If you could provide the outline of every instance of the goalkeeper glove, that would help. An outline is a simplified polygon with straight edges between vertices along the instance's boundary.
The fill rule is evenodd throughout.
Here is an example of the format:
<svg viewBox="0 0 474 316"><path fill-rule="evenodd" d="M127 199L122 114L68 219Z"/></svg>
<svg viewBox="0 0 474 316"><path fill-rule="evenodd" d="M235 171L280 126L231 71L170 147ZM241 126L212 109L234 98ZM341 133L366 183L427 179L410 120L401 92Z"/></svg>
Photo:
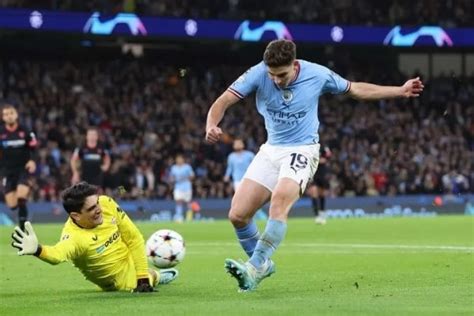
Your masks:
<svg viewBox="0 0 474 316"><path fill-rule="evenodd" d="M21 256L24 255L37 255L39 250L42 248L39 245L37 237L31 224L28 220L25 223L25 231L23 231L16 225L15 230L12 234L12 246L20 250L16 253Z"/></svg>
<svg viewBox="0 0 474 316"><path fill-rule="evenodd" d="M135 293L150 292L154 292L155 290L150 284L150 282L148 278L142 278L137 280L137 287L132 291Z"/></svg>

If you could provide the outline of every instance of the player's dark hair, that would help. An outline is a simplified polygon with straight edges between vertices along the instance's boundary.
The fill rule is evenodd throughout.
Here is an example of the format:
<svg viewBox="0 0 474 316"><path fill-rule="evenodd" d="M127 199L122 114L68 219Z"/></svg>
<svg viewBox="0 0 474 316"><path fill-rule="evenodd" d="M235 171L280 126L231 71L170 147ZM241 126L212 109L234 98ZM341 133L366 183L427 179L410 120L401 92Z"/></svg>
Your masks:
<svg viewBox="0 0 474 316"><path fill-rule="evenodd" d="M267 66L272 67L276 67L287 66L291 65L296 58L296 45L292 41L288 40L274 40L269 43L266 48L263 57L264 62Z"/></svg>
<svg viewBox="0 0 474 316"><path fill-rule="evenodd" d="M0 107L2 111L5 109L12 109L17 110L13 103L8 101L2 101Z"/></svg>
<svg viewBox="0 0 474 316"><path fill-rule="evenodd" d="M63 202L63 206L66 212L69 214L72 212L80 212L85 202L86 198L92 195L97 194L97 187L86 182L82 181L66 189L61 193L61 197Z"/></svg>

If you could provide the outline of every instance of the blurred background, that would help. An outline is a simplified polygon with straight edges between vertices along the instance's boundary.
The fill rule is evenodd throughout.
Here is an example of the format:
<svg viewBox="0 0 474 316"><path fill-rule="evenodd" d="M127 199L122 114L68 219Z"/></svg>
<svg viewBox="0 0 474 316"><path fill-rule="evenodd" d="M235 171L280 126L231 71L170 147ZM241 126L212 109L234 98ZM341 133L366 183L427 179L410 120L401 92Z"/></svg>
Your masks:
<svg viewBox="0 0 474 316"><path fill-rule="evenodd" d="M121 200L134 218L164 220L173 209L173 187L169 173L177 154L182 154L194 170L193 190L194 212L201 212L204 218L225 217L233 192L231 182L223 181L234 138L242 138L248 150L255 152L267 140L263 122L256 110L254 98L250 96L229 110L221 124L225 134L221 142L215 145L204 144L206 114L213 101L246 69L261 61L266 43L277 38L293 39L298 46L298 57L325 65L349 80L401 86L409 77L420 76L425 84L425 92L418 99L363 102L340 96L322 96L319 108L321 142L333 151L324 176L328 183L326 207L329 217L423 215L471 212L474 188L474 5L470 0L426 1L325 0L299 1L202 0L122 1L28 1L0 0L0 98L13 103L19 111L21 123L36 133L39 142L37 166L30 200L34 218L39 221L63 220L65 216L58 203L60 191L72 183L70 161L75 148L84 145L87 127L98 127L100 144L110 153L111 164L103 179L103 191ZM310 199L302 198L295 207L295 214L303 216L312 215ZM14 218L3 203L0 210L4 217Z"/></svg>

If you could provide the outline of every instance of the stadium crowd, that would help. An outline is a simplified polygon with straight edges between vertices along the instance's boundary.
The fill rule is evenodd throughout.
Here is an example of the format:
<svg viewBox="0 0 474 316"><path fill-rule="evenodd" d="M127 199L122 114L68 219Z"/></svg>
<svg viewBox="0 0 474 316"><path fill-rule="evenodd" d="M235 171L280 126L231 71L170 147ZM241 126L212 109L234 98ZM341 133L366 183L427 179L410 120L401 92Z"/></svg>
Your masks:
<svg viewBox="0 0 474 316"><path fill-rule="evenodd" d="M248 19L256 21L274 19L290 22L305 23L351 24L374 25L399 24L404 25L433 24L448 27L474 26L474 4L469 0L449 0L445 1L429 0L417 1L403 0L387 1L369 0L301 0L297 1L275 0L231 0L223 1L201 0L163 0L159 1L145 0L99 0L79 1L67 0L63 1L53 0L0 0L1 6L43 9L83 11L99 11L106 14L113 14L119 12L133 12L144 15L158 15L162 16L222 19Z"/></svg>
<svg viewBox="0 0 474 316"><path fill-rule="evenodd" d="M35 131L40 143L36 181L33 191L35 200L56 200L59 192L70 184L71 176L69 162L73 149L83 142L86 128L93 125L99 127L102 143L111 151L112 165L105 178L105 189L108 194L121 194L123 198L172 198L172 190L168 174L176 153L183 153L195 171L194 196L198 198L232 196L231 184L223 181L227 156L232 150L233 137L242 137L246 142L247 148L255 152L266 139L263 121L256 112L252 96L231 108L223 123L223 130L227 133L220 144L210 145L203 142L205 117L211 103L245 68L234 66L193 66L181 69L164 63L128 59L109 61L26 61L18 59L0 62L0 98L8 98L18 106L21 122ZM368 103L351 100L343 96L324 96L320 103L321 141L332 149L334 155L329 162L330 196L474 192L474 77L455 79L446 75L427 81L425 93L417 100L394 100ZM406 78L401 74L393 71L381 72L377 69L351 67L349 71L336 64L337 72L349 79L388 84L402 83Z"/></svg>

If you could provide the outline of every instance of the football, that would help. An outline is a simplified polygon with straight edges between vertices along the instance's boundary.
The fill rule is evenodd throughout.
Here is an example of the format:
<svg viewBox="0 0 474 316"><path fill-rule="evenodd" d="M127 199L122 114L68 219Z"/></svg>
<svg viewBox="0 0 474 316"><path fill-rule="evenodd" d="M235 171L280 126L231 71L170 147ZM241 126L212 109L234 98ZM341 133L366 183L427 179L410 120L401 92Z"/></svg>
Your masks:
<svg viewBox="0 0 474 316"><path fill-rule="evenodd" d="M178 233L172 230L164 229L157 231L150 236L146 243L146 252L149 259L157 268L167 268L174 267L184 259L185 253L185 243L183 237Z"/></svg>

